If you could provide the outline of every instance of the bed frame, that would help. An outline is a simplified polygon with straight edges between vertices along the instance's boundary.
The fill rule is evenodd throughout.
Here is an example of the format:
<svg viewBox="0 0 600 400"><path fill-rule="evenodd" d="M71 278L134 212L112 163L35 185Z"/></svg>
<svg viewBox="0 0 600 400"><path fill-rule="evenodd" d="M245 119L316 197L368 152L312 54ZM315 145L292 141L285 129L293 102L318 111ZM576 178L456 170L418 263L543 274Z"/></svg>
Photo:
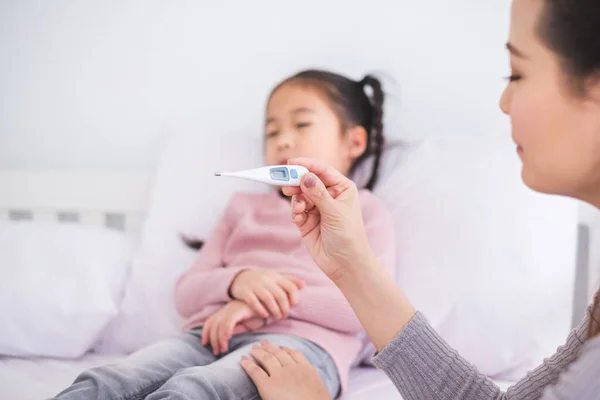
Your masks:
<svg viewBox="0 0 600 400"><path fill-rule="evenodd" d="M148 201L151 185L151 174L143 172L121 171L17 170L0 170L0 220L26 220L57 221L63 223L77 223L85 225L106 227L135 235L140 233ZM578 251L573 320L575 324L582 319L585 308L598 286L598 253L593 251L591 244L597 244L600 250L600 243L593 243L599 239L594 237L595 228L600 232L600 216L598 211L582 205L579 232Z"/></svg>
<svg viewBox="0 0 600 400"><path fill-rule="evenodd" d="M151 180L149 174L140 172L120 171L63 171L0 170L0 220L25 220L58 221L64 223L79 223L84 225L99 226L135 234L140 232L147 204Z"/></svg>

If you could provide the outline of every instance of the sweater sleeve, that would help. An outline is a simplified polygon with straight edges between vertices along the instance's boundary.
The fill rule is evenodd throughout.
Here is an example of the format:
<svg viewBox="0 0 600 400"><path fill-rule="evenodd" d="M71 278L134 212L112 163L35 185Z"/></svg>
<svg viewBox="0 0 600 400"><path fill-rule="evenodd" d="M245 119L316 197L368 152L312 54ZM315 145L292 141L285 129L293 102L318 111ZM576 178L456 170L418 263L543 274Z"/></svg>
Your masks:
<svg viewBox="0 0 600 400"><path fill-rule="evenodd" d="M362 332L364 329L347 300L335 285L332 283L326 286L309 286L301 291L299 304L290 311L290 317L309 322L334 330L351 334ZM394 235L394 230L391 217L385 206L368 192L364 191L360 193L364 224L371 247L380 264L390 272L394 269L395 256Z"/></svg>
<svg viewBox="0 0 600 400"><path fill-rule="evenodd" d="M238 204L235 195L227 207L225 213L200 251L191 268L178 279L175 289L175 305L180 315L185 318L201 313L205 306L228 302L230 299L228 291L231 283L237 274L248 268L242 267L224 267L224 253L227 242L235 223L234 207Z"/></svg>
<svg viewBox="0 0 600 400"><path fill-rule="evenodd" d="M482 400L521 400L542 399L544 389L556 384L559 377L578 356L586 336L589 315L577 329L570 334L565 345L559 348L557 353L504 393L488 378L480 373L445 342L433 329L419 311L401 333L378 354L373 359L374 364L389 376L405 400L432 398L443 400L447 399ZM553 394L548 394L543 400L551 400L574 397L547 397ZM592 399L592 397L576 397L583 399Z"/></svg>

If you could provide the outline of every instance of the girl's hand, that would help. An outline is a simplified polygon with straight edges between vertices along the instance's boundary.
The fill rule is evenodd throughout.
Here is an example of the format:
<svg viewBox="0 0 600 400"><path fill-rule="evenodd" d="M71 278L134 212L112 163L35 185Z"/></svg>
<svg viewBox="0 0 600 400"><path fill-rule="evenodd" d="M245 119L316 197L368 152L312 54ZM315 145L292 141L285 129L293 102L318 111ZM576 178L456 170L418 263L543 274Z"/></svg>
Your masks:
<svg viewBox="0 0 600 400"><path fill-rule="evenodd" d="M229 340L235 335L248 331L258 329L264 326L266 321L255 314L253 310L246 304L240 301L235 300L230 302L220 310L209 317L203 327L202 338L202 345L206 347L209 343L213 350L214 356L228 351Z"/></svg>
<svg viewBox="0 0 600 400"><path fill-rule="evenodd" d="M231 284L230 293L233 298L245 302L258 315L264 318L271 316L276 319L280 319L287 318L291 308L295 306L298 302L298 291L305 286L305 282L292 276L284 276L274 271L262 270L247 270L238 274Z"/></svg>
<svg viewBox="0 0 600 400"><path fill-rule="evenodd" d="M263 342L260 347L253 348L252 355L262 367L257 366L250 358L243 356L241 363L242 367L257 386L261 398L265 400L332 400L326 387L315 368L307 361L303 354L295 350L279 348L267 342Z"/></svg>
<svg viewBox="0 0 600 400"><path fill-rule="evenodd" d="M374 259L365 230L356 186L352 181L333 168L312 160L304 158L290 159L287 163L306 167L310 172L303 177L300 187L283 187L284 194L292 197L292 219L300 231L304 244L317 264L334 282L342 278L347 268L357 265L362 265Z"/></svg>

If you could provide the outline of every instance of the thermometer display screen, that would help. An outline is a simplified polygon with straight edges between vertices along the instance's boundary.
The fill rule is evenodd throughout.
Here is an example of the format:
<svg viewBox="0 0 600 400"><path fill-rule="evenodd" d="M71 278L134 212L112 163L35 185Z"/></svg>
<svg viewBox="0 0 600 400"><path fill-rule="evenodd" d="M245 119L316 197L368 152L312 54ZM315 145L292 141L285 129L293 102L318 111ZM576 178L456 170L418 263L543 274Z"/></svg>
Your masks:
<svg viewBox="0 0 600 400"><path fill-rule="evenodd" d="M288 173L286 169L284 168L275 168L271 169L270 174L272 179L277 180L285 181L289 180Z"/></svg>

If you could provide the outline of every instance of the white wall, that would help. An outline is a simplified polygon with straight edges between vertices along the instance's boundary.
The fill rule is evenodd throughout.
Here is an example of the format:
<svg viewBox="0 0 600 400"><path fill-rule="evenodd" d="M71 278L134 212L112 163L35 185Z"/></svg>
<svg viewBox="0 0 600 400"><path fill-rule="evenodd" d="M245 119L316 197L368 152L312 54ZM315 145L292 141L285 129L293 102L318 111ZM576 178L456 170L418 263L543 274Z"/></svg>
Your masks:
<svg viewBox="0 0 600 400"><path fill-rule="evenodd" d="M284 2L273 0L215 2L192 0L91 0L3 0L0 9L0 168L117 168L148 169L155 164L160 147L161 130L168 119L178 114L224 113L223 124L198 128L207 137L243 130L256 134L260 133L263 105L270 87L281 78L303 67L326 67L358 77L367 71L380 71L398 83L387 87L394 97L388 105L390 120L388 132L407 138L466 131L478 135L500 130L508 132L507 119L497 110L497 100L509 69L503 45L507 38L509 1L443 0L424 2L404 0L362 0Z"/></svg>
<svg viewBox="0 0 600 400"><path fill-rule="evenodd" d="M509 1L447 0L428 1L396 0L306 0L298 3L269 0L214 2L194 0L163 1L159 0L3 0L0 6L0 168L46 169L53 168L150 170L156 163L166 122L183 115L222 115L221 123L197 127L209 141L237 131L260 135L264 102L272 84L296 70L309 67L330 68L357 78L370 71L383 73L389 96L387 111L387 134L407 139L433 135L509 133L508 121L496 107L509 68L503 44L507 40ZM588 210L581 213L584 219L600 227L596 212ZM592 264L600 265L600 254L592 254ZM593 243L600 237L593 232Z"/></svg>

